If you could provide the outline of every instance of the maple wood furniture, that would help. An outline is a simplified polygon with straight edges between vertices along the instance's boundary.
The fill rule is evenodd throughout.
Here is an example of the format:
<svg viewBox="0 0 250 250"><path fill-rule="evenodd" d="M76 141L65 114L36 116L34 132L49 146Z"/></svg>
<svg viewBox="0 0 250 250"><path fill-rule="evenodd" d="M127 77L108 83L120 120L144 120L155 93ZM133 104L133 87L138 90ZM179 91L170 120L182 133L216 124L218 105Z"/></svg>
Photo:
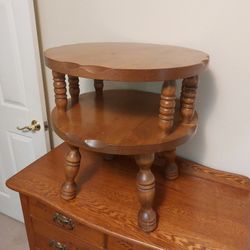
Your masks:
<svg viewBox="0 0 250 250"><path fill-rule="evenodd" d="M52 69L54 84L56 108L52 111L52 119L55 132L68 143L70 150L66 157L65 173L66 177L61 189L61 197L67 201L75 198L77 191L75 179L79 170L81 158L79 147L92 151L115 155L134 155L136 162L140 169L137 178L137 186L139 199L141 206L138 215L138 223L140 228L147 232L153 231L157 224L155 211L152 206L155 194L155 179L150 169L156 153L161 153L166 159L166 169L165 174L167 179L175 179L178 175L178 168L175 162L175 153L176 147L184 143L196 132L197 124L197 115L195 111L195 100L198 81L198 74L205 69L208 63L208 55L200 51L171 46L133 43L88 43L69 45L50 49L45 52L46 65ZM164 81L161 95L133 90L109 90L103 91L103 80L119 81L134 82L141 82ZM97 92L86 93L79 96L79 77L90 78L94 79L94 85ZM176 100L176 79L183 79L180 100ZM67 89L64 75L68 75L69 89L71 100L67 100Z"/></svg>
<svg viewBox="0 0 250 250"><path fill-rule="evenodd" d="M210 249L245 250L250 249L250 182L249 178L233 174L217 171L177 157L181 177L174 181L166 181L163 175L165 164L163 158L156 158L152 170L156 178L156 194L154 206L160 218L157 230L149 234L145 233L137 228L136 214L139 207L135 190L134 180L137 173L137 167L132 158L118 155L114 161L103 160L102 154L81 150L84 157L76 182L80 189L75 199L66 201L60 197L60 184L64 179L62 168L64 161L63 157L68 151L68 146L64 143L41 158L11 178L7 182L8 187L20 192L27 233L31 250L89 250L102 249L113 250L172 249Z"/></svg>

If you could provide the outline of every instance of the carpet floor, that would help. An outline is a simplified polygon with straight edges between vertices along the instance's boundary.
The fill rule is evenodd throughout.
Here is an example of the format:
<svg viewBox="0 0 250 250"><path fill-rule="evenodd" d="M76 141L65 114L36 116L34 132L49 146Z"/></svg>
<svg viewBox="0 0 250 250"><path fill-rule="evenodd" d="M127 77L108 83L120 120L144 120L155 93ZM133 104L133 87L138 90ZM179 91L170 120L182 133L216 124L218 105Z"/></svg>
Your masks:
<svg viewBox="0 0 250 250"><path fill-rule="evenodd" d="M0 250L29 250L28 242L27 238L24 224L11 218L0 213Z"/></svg>

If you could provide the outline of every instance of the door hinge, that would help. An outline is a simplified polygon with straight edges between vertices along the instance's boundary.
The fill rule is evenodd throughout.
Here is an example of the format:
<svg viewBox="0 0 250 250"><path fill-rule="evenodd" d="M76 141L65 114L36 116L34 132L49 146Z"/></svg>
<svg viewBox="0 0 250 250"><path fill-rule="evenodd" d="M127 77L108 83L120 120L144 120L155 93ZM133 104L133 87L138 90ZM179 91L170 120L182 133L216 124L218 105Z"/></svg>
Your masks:
<svg viewBox="0 0 250 250"><path fill-rule="evenodd" d="M44 129L45 131L49 130L49 128L48 121L44 121Z"/></svg>

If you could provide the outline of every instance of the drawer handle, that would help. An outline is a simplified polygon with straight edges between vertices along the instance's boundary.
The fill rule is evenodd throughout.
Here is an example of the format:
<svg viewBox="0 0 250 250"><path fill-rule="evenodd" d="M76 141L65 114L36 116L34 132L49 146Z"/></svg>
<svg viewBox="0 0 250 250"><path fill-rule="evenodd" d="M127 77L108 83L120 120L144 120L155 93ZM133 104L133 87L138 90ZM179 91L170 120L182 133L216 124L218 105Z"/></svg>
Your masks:
<svg viewBox="0 0 250 250"><path fill-rule="evenodd" d="M56 212L53 217L53 221L57 224L69 230L73 230L74 226L74 223L71 218L69 218L61 214Z"/></svg>
<svg viewBox="0 0 250 250"><path fill-rule="evenodd" d="M50 240L49 242L49 246L55 250L67 250L67 246L55 240Z"/></svg>

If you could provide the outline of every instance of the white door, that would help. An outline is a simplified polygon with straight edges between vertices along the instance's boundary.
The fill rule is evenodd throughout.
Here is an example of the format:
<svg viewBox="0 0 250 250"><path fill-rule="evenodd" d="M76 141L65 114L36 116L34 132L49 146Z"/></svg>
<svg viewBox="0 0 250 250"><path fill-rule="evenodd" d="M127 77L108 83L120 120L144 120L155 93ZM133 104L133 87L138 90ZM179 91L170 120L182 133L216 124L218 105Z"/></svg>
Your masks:
<svg viewBox="0 0 250 250"><path fill-rule="evenodd" d="M43 90L37 38L33 4L32 0L0 0L0 212L22 221L23 219L18 194L8 189L5 185L6 180L20 170L47 152L49 147L46 138L46 134L43 124L46 118L44 107ZM41 129L36 132L24 132L17 130L17 126L21 127L30 124L32 120L37 120L41 125Z"/></svg>

